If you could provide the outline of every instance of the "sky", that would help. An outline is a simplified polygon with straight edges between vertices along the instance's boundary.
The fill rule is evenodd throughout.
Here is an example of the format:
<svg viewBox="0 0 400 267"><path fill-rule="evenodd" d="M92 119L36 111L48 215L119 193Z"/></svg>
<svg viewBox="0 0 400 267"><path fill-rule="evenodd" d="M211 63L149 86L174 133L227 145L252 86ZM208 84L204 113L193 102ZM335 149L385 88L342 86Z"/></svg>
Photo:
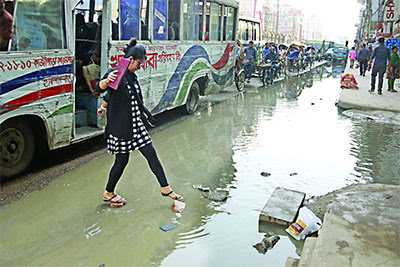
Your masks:
<svg viewBox="0 0 400 267"><path fill-rule="evenodd" d="M357 0L284 0L280 0L281 5L286 3L291 5L304 11L304 16L315 16L319 18L321 22L321 26L331 39L336 42L343 40L349 40L350 44L355 38L357 29L354 25L360 22L359 16L362 5L357 2Z"/></svg>

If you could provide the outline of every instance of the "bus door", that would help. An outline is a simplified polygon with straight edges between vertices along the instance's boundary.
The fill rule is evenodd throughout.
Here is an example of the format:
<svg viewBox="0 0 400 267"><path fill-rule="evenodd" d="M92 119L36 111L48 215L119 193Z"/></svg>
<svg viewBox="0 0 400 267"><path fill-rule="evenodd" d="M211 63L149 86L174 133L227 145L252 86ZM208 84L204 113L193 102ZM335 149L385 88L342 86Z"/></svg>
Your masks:
<svg viewBox="0 0 400 267"><path fill-rule="evenodd" d="M102 133L105 123L105 117L97 115L97 108L101 105L102 99L99 94L95 89L96 84L101 77L102 64L104 64L102 60L102 36L105 25L103 18L103 0L82 0L76 5L73 10L75 33L74 51L75 61L75 73L76 77L74 129L74 141L85 139ZM106 34L108 38L110 34L109 29ZM104 0L105 3L110 0Z"/></svg>

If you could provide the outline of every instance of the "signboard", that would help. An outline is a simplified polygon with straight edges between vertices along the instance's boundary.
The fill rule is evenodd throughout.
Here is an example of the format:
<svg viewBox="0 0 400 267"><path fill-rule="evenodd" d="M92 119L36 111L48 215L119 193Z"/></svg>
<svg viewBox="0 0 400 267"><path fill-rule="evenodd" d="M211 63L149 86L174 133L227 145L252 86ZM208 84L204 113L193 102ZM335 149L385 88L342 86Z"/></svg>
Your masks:
<svg viewBox="0 0 400 267"><path fill-rule="evenodd" d="M386 22L382 23L382 33L384 37L390 37L392 32L392 23L390 22Z"/></svg>
<svg viewBox="0 0 400 267"><path fill-rule="evenodd" d="M394 38L390 39L387 39L385 43L385 46L389 48L390 49L392 49L393 45L394 46L400 47L400 39Z"/></svg>
<svg viewBox="0 0 400 267"><path fill-rule="evenodd" d="M399 16L399 5L400 5L398 0L391 0L384 8L384 14L383 21L386 22L393 22L397 20Z"/></svg>
<svg viewBox="0 0 400 267"><path fill-rule="evenodd" d="M120 19L119 23L121 40L130 40L131 38L135 38L139 39L139 0L120 0Z"/></svg>

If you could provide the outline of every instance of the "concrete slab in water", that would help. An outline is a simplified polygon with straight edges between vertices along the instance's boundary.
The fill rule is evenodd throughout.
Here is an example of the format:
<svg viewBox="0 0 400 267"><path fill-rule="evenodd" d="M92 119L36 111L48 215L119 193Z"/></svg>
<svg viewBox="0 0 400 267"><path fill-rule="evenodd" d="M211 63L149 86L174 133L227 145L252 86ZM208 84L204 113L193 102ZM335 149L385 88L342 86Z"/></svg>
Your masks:
<svg viewBox="0 0 400 267"><path fill-rule="evenodd" d="M277 187L264 207L260 214L259 218L259 222L273 223L281 225L288 225L294 221L297 215L299 209L303 203L305 199L306 194L301 192L287 189L281 187Z"/></svg>

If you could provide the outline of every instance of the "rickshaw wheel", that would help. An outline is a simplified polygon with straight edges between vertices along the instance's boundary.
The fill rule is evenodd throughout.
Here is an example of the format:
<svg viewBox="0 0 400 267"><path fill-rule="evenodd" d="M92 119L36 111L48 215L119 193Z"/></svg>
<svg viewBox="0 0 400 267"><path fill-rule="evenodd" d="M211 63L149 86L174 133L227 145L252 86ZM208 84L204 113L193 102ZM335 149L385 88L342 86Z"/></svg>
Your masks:
<svg viewBox="0 0 400 267"><path fill-rule="evenodd" d="M243 70L239 75L238 79L237 77L236 86L238 91L241 92L244 90L245 82L245 73Z"/></svg>

